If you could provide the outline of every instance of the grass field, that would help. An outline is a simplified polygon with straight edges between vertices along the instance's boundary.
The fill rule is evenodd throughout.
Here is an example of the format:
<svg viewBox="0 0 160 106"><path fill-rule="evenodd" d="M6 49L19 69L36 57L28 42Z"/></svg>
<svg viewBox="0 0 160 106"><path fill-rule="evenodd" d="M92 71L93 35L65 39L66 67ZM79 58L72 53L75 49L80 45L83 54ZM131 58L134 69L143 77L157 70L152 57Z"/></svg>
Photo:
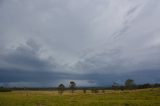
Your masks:
<svg viewBox="0 0 160 106"><path fill-rule="evenodd" d="M105 93L101 93L101 91L99 91L99 93L94 94L92 93L88 90L86 94L82 94L84 93L81 91L75 91L74 95L69 92L71 91L65 91L65 92L62 96L60 95L55 91L18 91L6 92L0 93L0 106L160 106L160 88L155 88L157 89L150 89L136 90L112 91L105 91Z"/></svg>

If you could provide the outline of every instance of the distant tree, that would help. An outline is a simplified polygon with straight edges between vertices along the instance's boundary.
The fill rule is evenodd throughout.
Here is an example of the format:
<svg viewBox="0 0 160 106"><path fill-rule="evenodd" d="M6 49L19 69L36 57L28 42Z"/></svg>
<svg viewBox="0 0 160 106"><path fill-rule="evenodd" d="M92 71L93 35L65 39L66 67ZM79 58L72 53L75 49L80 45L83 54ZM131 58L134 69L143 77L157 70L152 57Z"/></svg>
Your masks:
<svg viewBox="0 0 160 106"><path fill-rule="evenodd" d="M86 93L86 89L83 89L83 93L85 94Z"/></svg>
<svg viewBox="0 0 160 106"><path fill-rule="evenodd" d="M151 88L153 86L151 84L147 83L139 85L138 84L137 88L142 89L147 88Z"/></svg>
<svg viewBox="0 0 160 106"><path fill-rule="evenodd" d="M94 93L94 88L91 88L91 92Z"/></svg>
<svg viewBox="0 0 160 106"><path fill-rule="evenodd" d="M2 87L0 87L0 92L11 92L11 89Z"/></svg>
<svg viewBox="0 0 160 106"><path fill-rule="evenodd" d="M103 88L102 93L105 93L105 90Z"/></svg>
<svg viewBox="0 0 160 106"><path fill-rule="evenodd" d="M93 93L98 93L100 91L96 88L92 88L91 91Z"/></svg>
<svg viewBox="0 0 160 106"><path fill-rule="evenodd" d="M153 86L153 87L157 88L155 87L160 87L160 84L159 83L155 83Z"/></svg>
<svg viewBox="0 0 160 106"><path fill-rule="evenodd" d="M115 89L119 89L119 84L117 82L113 82L112 89L117 90Z"/></svg>
<svg viewBox="0 0 160 106"><path fill-rule="evenodd" d="M125 84L126 88L130 88L128 89L134 88L136 84L135 84L134 80L130 79L127 79L125 82Z"/></svg>
<svg viewBox="0 0 160 106"><path fill-rule="evenodd" d="M65 87L63 84L61 84L58 86L58 90L59 94L61 94L62 95L64 91Z"/></svg>
<svg viewBox="0 0 160 106"><path fill-rule="evenodd" d="M124 86L120 86L119 88L122 92L123 91L125 87Z"/></svg>
<svg viewBox="0 0 160 106"><path fill-rule="evenodd" d="M76 83L74 81L70 81L70 83L69 88L70 88L72 93L74 93L74 91L76 87Z"/></svg>

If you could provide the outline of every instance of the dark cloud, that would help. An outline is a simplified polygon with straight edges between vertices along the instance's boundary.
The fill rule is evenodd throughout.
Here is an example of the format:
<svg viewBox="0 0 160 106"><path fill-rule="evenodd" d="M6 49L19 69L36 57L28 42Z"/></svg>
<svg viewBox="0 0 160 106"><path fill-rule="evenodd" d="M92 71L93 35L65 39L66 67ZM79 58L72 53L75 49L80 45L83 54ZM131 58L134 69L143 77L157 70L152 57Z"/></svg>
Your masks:
<svg viewBox="0 0 160 106"><path fill-rule="evenodd" d="M141 84L145 82L152 83L159 83L160 81L160 79L159 74L160 74L159 70L140 70L132 72L131 72L120 74L122 73L116 74L115 74L111 72L107 74L96 74L98 73L94 74L90 74L84 77L88 77L88 79L92 80L90 81L95 81L95 84L96 82L98 86L112 86L110 85L114 83L112 82L116 82L123 85L126 79L127 80L129 78L134 79L137 84Z"/></svg>
<svg viewBox="0 0 160 106"><path fill-rule="evenodd" d="M53 58L49 57L48 59L44 59L40 58L39 54L40 50L39 45L38 45L32 40L30 40L25 43L27 44L20 44L18 47L10 49L6 52L0 55L0 64L1 62L0 69L0 81L4 83L6 82L10 83L8 82L32 82L45 83L56 80L63 78L59 76L63 76L63 73L59 73L55 71L58 71L58 64L54 62Z"/></svg>

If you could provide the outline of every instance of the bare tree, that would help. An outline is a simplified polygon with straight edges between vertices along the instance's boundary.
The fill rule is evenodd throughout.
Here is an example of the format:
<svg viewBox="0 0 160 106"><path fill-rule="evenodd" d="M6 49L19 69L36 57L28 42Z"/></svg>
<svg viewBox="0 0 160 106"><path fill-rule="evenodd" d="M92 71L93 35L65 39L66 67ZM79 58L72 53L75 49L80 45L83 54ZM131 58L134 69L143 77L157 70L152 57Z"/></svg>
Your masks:
<svg viewBox="0 0 160 106"><path fill-rule="evenodd" d="M58 86L58 90L59 94L61 94L62 95L64 91L65 87L63 84L61 84Z"/></svg>
<svg viewBox="0 0 160 106"><path fill-rule="evenodd" d="M70 88L72 93L74 93L74 91L76 87L76 83L74 81L70 81L70 83L69 88Z"/></svg>

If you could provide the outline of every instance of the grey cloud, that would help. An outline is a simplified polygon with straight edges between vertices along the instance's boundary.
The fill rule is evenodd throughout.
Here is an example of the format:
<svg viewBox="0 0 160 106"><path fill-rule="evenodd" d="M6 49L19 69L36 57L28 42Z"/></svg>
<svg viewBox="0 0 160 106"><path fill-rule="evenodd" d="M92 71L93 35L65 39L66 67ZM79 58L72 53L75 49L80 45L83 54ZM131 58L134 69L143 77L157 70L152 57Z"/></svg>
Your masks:
<svg viewBox="0 0 160 106"><path fill-rule="evenodd" d="M159 77L157 74L159 71L160 49L159 51L160 43L159 33L160 25L157 23L160 17L159 13L160 7L159 8L160 2L156 0L122 0L124 1L118 0L75 0L49 0L45 1L41 0L0 0L0 68L1 82L9 82L13 85L18 83L23 85L31 83L32 86L37 81L38 85L42 85L48 81L51 85L52 79L55 86L59 81L78 80L81 84L84 80L86 82L82 84L87 84L91 81L96 82L95 84L109 84L114 80L118 80L130 77L137 79L139 79L137 73L145 73L144 78L143 82L147 82L152 79L159 82ZM107 81L103 82L106 77L107 75L108 77ZM151 78L147 78L149 74L152 74ZM152 70L157 70L153 72Z"/></svg>
<svg viewBox="0 0 160 106"><path fill-rule="evenodd" d="M15 48L11 49L6 52L2 54L1 55L1 62L2 62L7 65L5 66L5 65L1 66L2 68L3 66L7 67L11 67L11 66L19 68L21 67L21 68L34 70L35 69L39 69L43 70L43 68L47 68L51 67L48 65L50 65L48 61L49 60L44 60L39 58L39 53L38 55L39 49L39 47L32 42L34 41L30 41L25 45L21 44L21 45Z"/></svg>
<svg viewBox="0 0 160 106"><path fill-rule="evenodd" d="M108 50L108 52L103 52L99 54L96 54L90 57L87 57L82 60L76 63L78 64L75 65L75 69L80 69L81 71L79 72L84 72L82 71L86 72L87 71L89 73L105 73L103 74L107 73L112 72L116 71L114 72L121 71L119 72L124 71L121 69L125 68L122 66L126 63L123 63L126 61L124 57L121 56L121 50L119 49L114 49L112 50Z"/></svg>

